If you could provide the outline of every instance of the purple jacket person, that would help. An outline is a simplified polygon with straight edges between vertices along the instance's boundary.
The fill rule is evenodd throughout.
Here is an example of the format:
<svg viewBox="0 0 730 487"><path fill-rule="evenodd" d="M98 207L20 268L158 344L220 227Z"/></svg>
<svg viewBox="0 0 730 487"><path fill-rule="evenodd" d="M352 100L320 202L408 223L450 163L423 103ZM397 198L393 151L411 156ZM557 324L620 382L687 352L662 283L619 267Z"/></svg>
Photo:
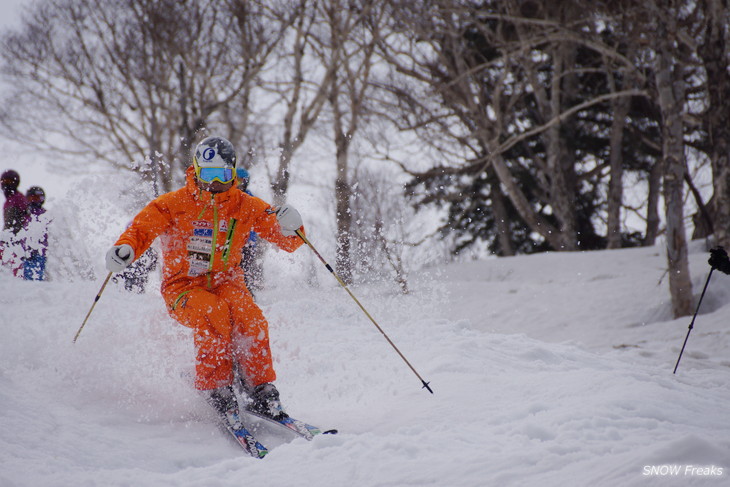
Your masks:
<svg viewBox="0 0 730 487"><path fill-rule="evenodd" d="M6 170L1 177L2 190L5 196L6 200L3 207L4 225L3 229L9 229L16 235L25 227L30 218L28 208L28 203L26 197L18 191L19 179L19 174L13 170Z"/></svg>
<svg viewBox="0 0 730 487"><path fill-rule="evenodd" d="M7 170L0 175L2 191L5 197L3 208L3 234L0 238L0 256L3 262L11 267L15 276L22 277L23 269L22 258L25 252L22 235L18 235L26 226L30 219L27 200L23 194L18 191L20 176L15 170Z"/></svg>
<svg viewBox="0 0 730 487"><path fill-rule="evenodd" d="M48 230L49 220L43 207L45 200L45 192L41 187L33 186L27 190L26 196L29 206L30 220L27 225L26 237L25 242L26 253L24 261L24 278L27 280L45 280L46 258L48 243Z"/></svg>

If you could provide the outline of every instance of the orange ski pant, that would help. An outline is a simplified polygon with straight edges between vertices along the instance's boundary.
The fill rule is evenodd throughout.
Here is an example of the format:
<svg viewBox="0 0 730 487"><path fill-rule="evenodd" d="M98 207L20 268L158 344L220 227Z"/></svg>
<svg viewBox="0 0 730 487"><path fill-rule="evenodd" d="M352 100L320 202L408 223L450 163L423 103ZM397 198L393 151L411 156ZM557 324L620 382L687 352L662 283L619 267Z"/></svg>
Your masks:
<svg viewBox="0 0 730 487"><path fill-rule="evenodd" d="M195 387L199 390L209 390L232 384L234 360L238 365L248 386L254 386L268 382L273 382L276 378L269 343L268 324L262 312L248 292L235 285L223 284L211 290L200 287L194 288L181 297L177 306L169 313L180 323L194 330L194 342L196 353L196 370Z"/></svg>

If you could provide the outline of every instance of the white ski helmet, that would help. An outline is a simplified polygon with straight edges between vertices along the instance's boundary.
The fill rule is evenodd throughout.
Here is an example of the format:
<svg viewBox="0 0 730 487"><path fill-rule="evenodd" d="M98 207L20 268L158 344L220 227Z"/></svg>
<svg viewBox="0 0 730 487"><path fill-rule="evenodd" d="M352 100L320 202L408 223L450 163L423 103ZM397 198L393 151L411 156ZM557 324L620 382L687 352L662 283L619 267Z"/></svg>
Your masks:
<svg viewBox="0 0 730 487"><path fill-rule="evenodd" d="M223 183L228 183L232 181L236 178L236 156L234 147L229 141L221 137L214 136L206 138L198 144L194 152L193 163L197 177L206 182L210 182L217 180Z"/></svg>

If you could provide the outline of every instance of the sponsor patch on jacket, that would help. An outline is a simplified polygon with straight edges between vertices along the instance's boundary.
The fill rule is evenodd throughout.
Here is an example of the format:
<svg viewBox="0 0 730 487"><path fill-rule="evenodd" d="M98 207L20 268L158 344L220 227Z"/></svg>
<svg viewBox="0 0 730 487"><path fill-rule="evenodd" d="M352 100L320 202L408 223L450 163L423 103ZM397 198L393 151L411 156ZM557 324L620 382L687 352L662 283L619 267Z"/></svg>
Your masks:
<svg viewBox="0 0 730 487"><path fill-rule="evenodd" d="M212 223L201 220L193 221L193 230L187 241L187 258L189 266L188 276L193 277L207 273L212 253L213 235Z"/></svg>
<svg viewBox="0 0 730 487"><path fill-rule="evenodd" d="M193 229L192 233L188 238L186 247L187 253L187 258L189 265L188 276L194 277L208 273L212 252L214 231L213 223L205 220L196 220L192 222ZM222 219L218 225L218 232L228 232L228 221Z"/></svg>
<svg viewBox="0 0 730 487"><path fill-rule="evenodd" d="M212 237L213 233L213 230L208 228L195 228L193 232L193 235L199 237Z"/></svg>

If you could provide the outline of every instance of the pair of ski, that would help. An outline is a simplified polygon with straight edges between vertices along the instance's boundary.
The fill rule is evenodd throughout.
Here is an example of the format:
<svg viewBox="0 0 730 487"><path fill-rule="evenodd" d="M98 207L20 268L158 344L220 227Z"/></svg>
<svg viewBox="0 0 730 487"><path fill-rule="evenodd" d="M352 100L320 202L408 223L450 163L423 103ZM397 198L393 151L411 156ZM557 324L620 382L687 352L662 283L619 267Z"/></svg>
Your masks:
<svg viewBox="0 0 730 487"><path fill-rule="evenodd" d="M250 411L246 410L245 413L238 413L228 412L222 419L223 424L248 455L260 459L270 452L264 445L259 442L251 431L246 427L241 419L242 414L248 414L270 423L278 425L285 428L299 436L311 441L315 435L322 434L336 434L337 430L329 430L323 431L317 427L291 417L287 416L281 419L276 419Z"/></svg>

